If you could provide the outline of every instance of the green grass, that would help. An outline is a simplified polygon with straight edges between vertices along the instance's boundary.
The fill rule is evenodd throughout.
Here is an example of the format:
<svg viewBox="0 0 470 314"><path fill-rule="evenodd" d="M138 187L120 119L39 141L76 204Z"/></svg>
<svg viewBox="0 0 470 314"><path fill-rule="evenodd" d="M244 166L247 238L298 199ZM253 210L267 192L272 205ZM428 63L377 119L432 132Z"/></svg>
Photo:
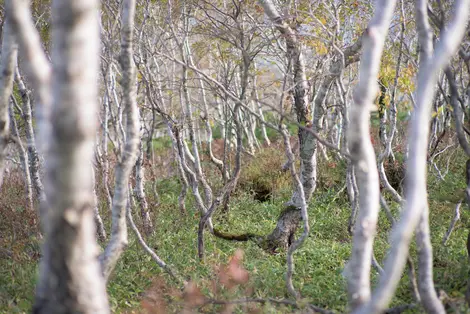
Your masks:
<svg viewBox="0 0 470 314"><path fill-rule="evenodd" d="M187 215L181 215L177 203L180 186L176 177L158 180L159 206L150 209L156 232L146 240L159 256L187 279L195 282L206 296L222 299L232 299L246 296L261 298L283 298L288 297L285 285L286 259L285 252L275 255L268 254L252 242L230 242L215 238L206 232L205 237L206 258L201 262L197 257L197 225L200 218L194 209L192 197L187 197ZM347 301L346 284L343 271L351 252L351 238L347 231L347 224L350 210L343 184L344 163L335 163L333 169L324 163L320 167L320 184L309 206L310 235L304 246L295 253L295 265L294 284L304 298L316 305L340 312L346 312ZM465 159L458 153L444 182L438 180L431 169L429 175L429 190L430 218L434 256L434 277L437 289L445 291L451 300L461 306L469 271L465 240L467 236L469 217L468 211L463 205L461 211L462 216L445 248L440 244L454 212L455 203L463 196ZM275 166L283 162L283 151L278 148L264 151L244 166L248 171L242 174L242 181L251 181L266 174L271 180L261 182L275 189L272 199L262 203L254 200L251 190L247 188L237 190L232 199L230 212L225 216L216 211L213 222L221 231L237 234L247 232L266 235L273 229L284 202L288 200L292 188L290 178L279 172ZM169 312L177 313L182 311L182 300L178 293L171 291L177 288L171 280L141 248L129 230L130 240L129 246L120 260L108 286L109 297L113 312L118 313L141 309L141 301L151 292L162 294ZM37 268L37 259L25 253L37 248L37 240L25 238L14 259L0 258L0 313L21 313L30 311ZM243 264L250 274L249 282L232 290L227 289L213 290L212 285L217 279L216 268L227 263L237 249L242 249L245 254ZM388 248L388 237L391 226L385 215L381 211L374 249L377 259L382 263ZM407 275L404 274L391 306L412 302ZM284 313L294 311L289 308L255 305L264 313ZM151 287L162 277L166 287L163 291ZM205 306L204 313L219 313L222 307ZM157 203L149 189L149 204ZM377 282L377 272L372 270L373 285ZM412 255L416 261L416 247L414 243L411 249ZM245 310L239 305L236 312L240 313ZM394 213L398 216L398 210L394 204ZM409 313L422 312L417 308ZM109 218L105 221L109 229ZM166 143L159 143L163 148Z"/></svg>

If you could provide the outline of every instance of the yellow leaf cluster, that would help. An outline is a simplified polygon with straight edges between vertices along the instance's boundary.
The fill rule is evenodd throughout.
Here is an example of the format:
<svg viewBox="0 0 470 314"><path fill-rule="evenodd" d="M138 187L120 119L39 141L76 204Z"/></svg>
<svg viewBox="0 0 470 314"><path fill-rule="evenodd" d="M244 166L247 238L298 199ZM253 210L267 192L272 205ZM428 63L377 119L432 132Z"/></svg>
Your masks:
<svg viewBox="0 0 470 314"><path fill-rule="evenodd" d="M308 39L304 41L305 45L313 49L319 56L326 55L328 52L328 48L322 41L315 39Z"/></svg>

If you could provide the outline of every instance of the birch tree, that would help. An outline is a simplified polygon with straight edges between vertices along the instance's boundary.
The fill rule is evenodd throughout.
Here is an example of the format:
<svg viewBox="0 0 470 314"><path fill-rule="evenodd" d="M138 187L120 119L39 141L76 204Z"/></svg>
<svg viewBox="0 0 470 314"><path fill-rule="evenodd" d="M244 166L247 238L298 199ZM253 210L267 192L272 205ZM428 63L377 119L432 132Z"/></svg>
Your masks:
<svg viewBox="0 0 470 314"><path fill-rule="evenodd" d="M259 2L263 7L266 14L286 40L287 54L292 66L293 81L295 85L294 90L294 104L297 117L297 122L306 128L312 129L313 125L308 98L308 85L305 72L304 56L303 55L301 45L294 30L282 19L277 10L271 1L260 0ZM301 163L300 176L306 201L308 202L316 186L316 170L314 161L316 157L316 148L314 136L307 130L299 128L300 157ZM283 212L274 231L269 235L268 240L273 247L287 247L292 240L292 238L301 216L300 210L295 210L301 207L299 192L296 190L287 206L287 210Z"/></svg>
<svg viewBox="0 0 470 314"><path fill-rule="evenodd" d="M31 104L31 91L27 89L20 72L18 65L15 68L15 82L20 94L22 101L22 116L24 123L25 134L26 138L30 172L33 185L36 193L41 203L45 201L45 196L44 189L40 172L40 161L39 154L36 143L37 132L35 132L33 125L33 120Z"/></svg>
<svg viewBox="0 0 470 314"><path fill-rule="evenodd" d="M14 73L17 57L17 44L10 23L10 18L7 18L5 22L4 21L1 51L0 68L1 73L0 82L0 189L3 182L3 173L5 168L6 158L6 148L10 139L9 103L11 94L12 94Z"/></svg>
<svg viewBox="0 0 470 314"><path fill-rule="evenodd" d="M123 105L126 116L125 143L119 163L116 168L114 194L112 208L112 227L110 240L101 258L104 276L107 281L128 243L128 237L126 219L126 212L129 193L129 177L136 162L139 145L139 134L140 126L137 103L136 102L136 78L135 67L133 59L133 41L135 4L135 0L126 0L123 2L121 26L121 51L120 60L123 76L121 83L123 90Z"/></svg>
<svg viewBox="0 0 470 314"><path fill-rule="evenodd" d="M23 170L25 186L26 191L26 195L28 202L28 206L30 210L34 210L33 192L32 188L32 184L29 165L29 160L28 155L25 148L22 140L21 139L13 107L20 107L16 103L16 99L11 96L12 104L9 108L9 117L11 125L11 130L12 134L15 138L18 148L20 156L20 160Z"/></svg>
<svg viewBox="0 0 470 314"><path fill-rule="evenodd" d="M396 1L376 1L375 14L366 31L363 38L363 45L364 49L362 53L359 80L354 96L354 102L350 109L350 128L348 132L348 139L349 149L356 174L359 191L359 215L354 232L352 254L348 266L348 288L349 304L353 311L369 299L370 295L370 269L373 245L379 209L379 180L374 149L370 140L370 113L378 85L376 79L379 69L381 55Z"/></svg>
<svg viewBox="0 0 470 314"><path fill-rule="evenodd" d="M52 7L53 21L53 32L52 67L54 74L50 83L39 70L38 64L48 69L49 65L28 54L34 46L37 50L37 33L31 27L26 1L6 1L7 14L13 18L16 32L26 56L42 101L52 100L50 119L51 128L47 131L49 144L46 153L45 191L47 196L47 211L42 212L42 219L46 221L45 228L45 239L33 313L109 313L105 284L100 272L95 234L93 203L93 182L90 169L93 156L95 130L96 132L98 52L99 35L98 28L98 2L93 0L79 1L53 1ZM27 35L24 31L29 28L32 33ZM39 59L44 55L38 50Z"/></svg>
<svg viewBox="0 0 470 314"><path fill-rule="evenodd" d="M423 305L428 313L446 313L444 307L437 295L434 287L432 266L433 268L433 259L429 223L429 206L426 199L423 203L421 211L422 211L417 227L416 240L418 247L419 273L418 282L418 286ZM430 62L432 55L432 35L428 19L427 10L427 0L417 0L415 6L417 31L420 45L420 66L431 66ZM420 184L426 184L426 177L420 178L425 182Z"/></svg>
<svg viewBox="0 0 470 314"><path fill-rule="evenodd" d="M407 167L405 203L400 219L394 228L390 237L391 247L384 266L384 273L381 277L378 286L368 301L352 313L380 313L385 309L392 297L398 283L408 255L409 246L413 232L417 226L420 218L428 214L424 211L427 207L426 172L426 161L429 132L429 125L431 114L431 103L434 93L434 89L437 82L439 72L448 63L451 56L456 52L465 31L470 8L469 1L461 0L454 3L454 11L452 19L436 46L432 55L421 62L418 77L418 84L416 92L416 108L413 114L409 132L410 136L409 145L409 158L407 162ZM427 32L424 28L420 28L421 43L427 46L423 47L429 51L429 41L423 38ZM426 6L422 3L417 6L419 14L424 14ZM423 19L417 24L423 27Z"/></svg>

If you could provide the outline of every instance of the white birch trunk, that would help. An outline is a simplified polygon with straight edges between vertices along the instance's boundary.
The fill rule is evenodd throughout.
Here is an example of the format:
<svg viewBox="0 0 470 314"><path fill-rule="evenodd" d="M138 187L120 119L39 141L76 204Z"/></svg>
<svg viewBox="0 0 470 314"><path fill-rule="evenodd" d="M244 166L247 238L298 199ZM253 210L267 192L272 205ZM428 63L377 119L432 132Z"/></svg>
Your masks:
<svg viewBox="0 0 470 314"><path fill-rule="evenodd" d="M42 218L47 220L40 272L33 312L37 314L48 313L109 313L105 285L100 269L97 257L99 253L96 243L92 193L93 185L90 169L94 152L94 143L97 121L97 79L99 48L98 11L98 0L83 0L81 1L53 1L52 13L53 17L53 49L52 54L54 74L52 84L53 96L53 104L51 113L52 123L46 159L46 191L49 209L47 216Z"/></svg>
<svg viewBox="0 0 470 314"><path fill-rule="evenodd" d="M25 186L26 192L26 197L28 201L28 206L30 210L34 209L33 195L31 178L29 164L29 160L27 152L20 137L20 135L14 113L13 107L11 105L9 110L12 134L16 139L20 155L21 165L23 169ZM14 97L11 97L13 101L17 102Z"/></svg>
<svg viewBox="0 0 470 314"><path fill-rule="evenodd" d="M51 66L42 48L40 37L32 20L28 0L9 0L5 2L5 12L11 18L10 22L20 49L21 55L27 70L30 75L33 89L35 91L36 105L35 116L39 136L38 145L42 154L47 154L48 147L51 130L50 121L51 99ZM34 184L40 201L39 207L42 229L47 229L48 218L47 218L49 207L46 203L46 194L43 190L40 178L39 169L39 158L31 158L31 172ZM30 111L25 111L26 116ZM26 97L22 95L24 101ZM29 130L29 123L27 128Z"/></svg>
<svg viewBox="0 0 470 314"><path fill-rule="evenodd" d="M96 191L96 187L95 170L93 166L93 164L91 168L92 176L93 191L92 193L93 197L93 201L94 219L96 226L97 230L97 234L100 241L105 241L107 237L105 228L101 217L99 211L99 204L98 197Z"/></svg>
<svg viewBox="0 0 470 314"><path fill-rule="evenodd" d="M111 190L109 184L109 170L108 149L109 129L108 125L109 119L109 109L110 103L108 94L106 93L103 100L102 134L102 164L101 162L102 170L102 183L105 189L107 203L109 211L112 212L112 201Z"/></svg>
<svg viewBox="0 0 470 314"><path fill-rule="evenodd" d="M209 112L207 99L206 94L206 89L202 75L198 72L196 72L200 88L201 96L203 107L204 116L202 120L204 121L206 132L207 150L210 158L213 163L217 166L220 171L222 171L223 167L222 161L215 157L213 153L212 146L213 137L212 132L212 128L210 124ZM195 66L191 52L190 45L187 45L186 48L188 52L188 60L190 65L194 67ZM226 177L225 173L223 177Z"/></svg>
<svg viewBox="0 0 470 314"><path fill-rule="evenodd" d="M399 221L394 227L390 238L391 246L389 253L384 265L384 274L380 279L378 286L374 292L370 301L353 313L380 313L386 308L392 297L399 281L408 256L409 246L413 233L427 204L426 176L428 139L429 135L429 125L431 118L431 108L434 95L434 88L437 82L439 73L450 60L452 55L456 52L465 31L470 5L470 0L459 0L454 3L454 9L453 19L443 33L431 58L419 66L418 85L416 93L416 107L413 113L409 133L409 152L407 166L405 205Z"/></svg>
<svg viewBox="0 0 470 314"><path fill-rule="evenodd" d="M143 226L144 231L146 235L150 235L152 232L153 226L148 210L148 203L146 197L144 186L145 180L145 171L143 163L144 156L143 147L142 137L141 137L138 156L135 166L135 186L134 191L137 201L139 204Z"/></svg>
<svg viewBox="0 0 470 314"><path fill-rule="evenodd" d="M11 25L15 33L17 41L20 47L20 51L26 66L27 71L31 78L32 86L37 97L36 110L36 122L41 133L40 138L45 140L39 142L40 151L46 154L50 130L49 119L51 107L51 66L43 50L39 35L31 18L31 14L29 6L29 1L25 0L5 1L7 14L11 17Z"/></svg>
<svg viewBox="0 0 470 314"><path fill-rule="evenodd" d="M140 123L138 116L138 109L136 101L136 78L135 67L133 59L133 39L135 4L135 0L125 0L123 3L122 15L121 42L121 49L120 62L123 76L121 84L123 89L123 103L121 104L126 115L125 143L120 162L117 166L115 174L115 186L112 210L112 221L111 238L101 258L103 271L106 280L108 280L120 257L124 251L128 244L128 237L126 219L126 212L128 196L129 178L136 161L138 152Z"/></svg>
<svg viewBox="0 0 470 314"><path fill-rule="evenodd" d="M379 71L381 57L396 1L378 0L376 4L375 13L363 37L363 50L360 67L359 82L353 95L354 101L350 109L350 127L348 131L348 144L352 162L355 170L357 183L359 190L359 212L357 221L354 229L352 255L348 265L348 294L350 307L353 311L370 299L370 271L373 252L373 243L375 235L379 209L380 192L379 187L379 179L374 149L370 139L370 113L378 87L376 79Z"/></svg>
<svg viewBox="0 0 470 314"><path fill-rule="evenodd" d="M0 191L3 181L3 175L6 165L6 147L7 147L10 135L9 106L10 97L12 93L13 85L14 70L16 65L17 57L17 46L13 32L10 23L10 19L8 16L4 22L3 29L2 44L1 48L0 71L1 74L0 79Z"/></svg>
<svg viewBox="0 0 470 314"><path fill-rule="evenodd" d="M15 81L21 96L23 105L22 107L25 133L26 137L30 172L32 181L36 194L41 202L45 202L45 194L40 172L41 165L38 152L36 146L36 138L33 125L33 120L31 106L31 102L30 91L26 88L18 67L16 65L15 74Z"/></svg>
<svg viewBox="0 0 470 314"><path fill-rule="evenodd" d="M422 208L418 208L415 210L421 210L421 215L416 233L416 241L418 249L418 287L422 303L427 313L441 314L445 314L446 312L442 303L438 297L434 287L433 276L433 258L429 224L429 208L427 203L426 178L425 172L423 176L414 179L423 182L417 183L424 186L424 194L420 195L422 204ZM415 5L416 23L419 39L419 43L421 47L420 56L420 71L422 66L434 66L428 62L432 59L432 31L429 24L427 10L428 0L417 0ZM426 167L426 160L421 161ZM424 137L420 139L424 142Z"/></svg>
<svg viewBox="0 0 470 314"><path fill-rule="evenodd" d="M194 163L194 167L197 181L201 183L204 190L205 200L205 206L209 207L212 202L212 190L209 185L206 179L202 169L199 153L198 146L196 140L194 121L193 113L193 109L190 100L190 96L187 84L188 79L188 75L187 66L183 64L182 69L182 90L184 106L183 111L185 111L185 116L188 130L189 134L189 138L192 145L192 154L190 153L187 155L193 157ZM181 51L181 57L185 64L190 56L190 50L186 47L190 45L186 37L180 47ZM197 187L197 184L194 185Z"/></svg>
<svg viewBox="0 0 470 314"><path fill-rule="evenodd" d="M287 53L292 62L295 87L294 90L295 108L298 122L306 128L313 128L311 113L309 109L308 92L308 85L305 72L304 58L301 49L301 43L298 41L296 33L292 30L288 24L283 21L277 10L272 2L268 0L260 0L259 2L263 7L266 14L274 24L281 34L285 37L287 49ZM315 139L311 133L305 130L299 129L300 155L301 163L300 178L302 183L307 203L316 187L316 169L315 165L316 155L316 143ZM291 202L294 206L301 207L300 195L294 191Z"/></svg>
<svg viewBox="0 0 470 314"><path fill-rule="evenodd" d="M254 98L253 100L255 104L254 104L257 108L253 108L256 110L257 109L258 113L260 117L261 123L260 122L261 131L264 141L268 147L269 145L270 147L271 143L270 140L267 134L265 123L264 124L265 121L263 112L262 107L259 101L259 95L257 85L257 70L256 63L254 63L254 70L255 74L253 76L253 90Z"/></svg>

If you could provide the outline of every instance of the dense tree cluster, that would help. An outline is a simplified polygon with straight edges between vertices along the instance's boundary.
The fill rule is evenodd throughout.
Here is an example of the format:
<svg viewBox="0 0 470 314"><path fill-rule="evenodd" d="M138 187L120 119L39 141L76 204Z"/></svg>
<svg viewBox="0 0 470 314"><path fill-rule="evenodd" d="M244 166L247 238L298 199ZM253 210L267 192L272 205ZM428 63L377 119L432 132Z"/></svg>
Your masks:
<svg viewBox="0 0 470 314"><path fill-rule="evenodd" d="M468 27L470 1L342 0L281 1L277 0L239 1L63 0L43 1L5 0L2 9L2 26L0 94L0 185L8 184L4 172L21 169L30 211L37 210L44 242L33 313L110 313L105 287L128 244L129 226L146 252L179 286L192 290L186 276L160 258L157 250L146 244L146 236L153 234L152 205L147 198L152 182L146 182L150 165L157 160L152 141L164 135L170 138L175 171L182 185L177 205L182 215L189 211L198 212L197 239L198 259L205 259L205 243L213 236L229 240L252 241L269 253L287 252L286 289L292 299L283 303L298 308L302 298L293 278L296 251L310 235L309 205L317 190L320 161L345 163L344 183L351 209L348 229L352 237L352 250L345 272L350 313L382 313L388 308L404 269L408 267L416 302L428 313L446 313L433 284L433 264L427 193L427 169L432 166L442 178L443 174L435 159L457 141L467 157L465 202L470 206L470 83L470 59ZM293 184L291 199L285 203L271 234L226 234L212 219L215 212L228 213L245 161L272 144L271 132L277 133L285 149L286 163L279 171L289 171ZM392 225L389 252L381 267L373 252L380 208L386 210ZM244 283L246 274L238 267L238 254L226 270ZM417 267L408 253L413 238L417 245ZM376 287L371 286L372 267L381 273ZM111 216L111 231L106 229L101 215ZM390 212L389 205L401 207L398 218ZM213 132L218 132L223 144L216 147ZM134 223L134 208L140 210L139 224ZM98 202L104 202L109 211L100 212ZM186 208L189 194L194 208ZM312 304L310 310L325 312ZM100 253L97 237L104 246Z"/></svg>

